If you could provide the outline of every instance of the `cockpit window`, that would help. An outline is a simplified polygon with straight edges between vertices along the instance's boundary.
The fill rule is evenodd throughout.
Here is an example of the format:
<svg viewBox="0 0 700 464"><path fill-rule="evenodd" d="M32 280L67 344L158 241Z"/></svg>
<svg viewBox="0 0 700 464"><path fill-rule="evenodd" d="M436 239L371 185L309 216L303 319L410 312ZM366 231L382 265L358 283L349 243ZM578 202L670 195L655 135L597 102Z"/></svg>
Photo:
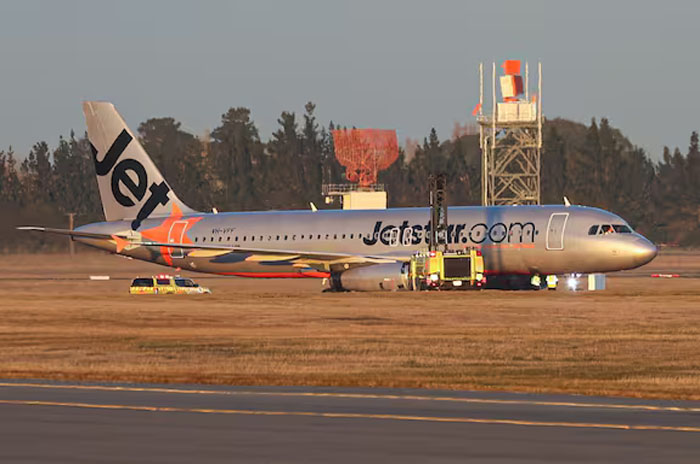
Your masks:
<svg viewBox="0 0 700 464"><path fill-rule="evenodd" d="M613 233L620 233L627 234L632 233L632 229L628 226L623 224L615 224L611 225L609 224L605 224L600 226L596 225L590 227L588 233L590 235L605 235Z"/></svg>

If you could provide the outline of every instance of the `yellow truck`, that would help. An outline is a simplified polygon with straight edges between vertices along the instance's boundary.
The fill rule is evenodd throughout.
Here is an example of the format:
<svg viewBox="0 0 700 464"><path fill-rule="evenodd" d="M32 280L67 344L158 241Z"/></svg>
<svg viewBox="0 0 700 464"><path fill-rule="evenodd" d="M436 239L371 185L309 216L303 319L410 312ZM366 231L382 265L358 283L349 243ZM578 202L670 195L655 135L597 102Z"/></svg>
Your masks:
<svg viewBox="0 0 700 464"><path fill-rule="evenodd" d="M444 252L440 251L419 251L411 257L411 280L413 290L423 290L438 289L442 290L473 289L480 288L487 282L484 273L484 261L480 251L475 248L467 248L463 249Z"/></svg>
<svg viewBox="0 0 700 464"><path fill-rule="evenodd" d="M129 293L135 294L211 294L210 288L202 287L191 279L178 276L173 276L161 274L149 277L138 277L133 280L130 286Z"/></svg>

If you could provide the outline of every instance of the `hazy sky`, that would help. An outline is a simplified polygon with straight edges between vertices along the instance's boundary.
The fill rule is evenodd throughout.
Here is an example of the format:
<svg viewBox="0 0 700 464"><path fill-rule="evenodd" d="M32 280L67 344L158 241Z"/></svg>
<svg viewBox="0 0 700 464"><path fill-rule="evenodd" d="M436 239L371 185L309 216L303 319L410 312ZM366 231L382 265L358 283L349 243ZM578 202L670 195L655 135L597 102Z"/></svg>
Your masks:
<svg viewBox="0 0 700 464"><path fill-rule="evenodd" d="M60 134L85 131L80 102L86 99L112 100L133 129L148 117L171 116L182 122L184 128L197 134L218 125L221 114L232 106L248 106L264 138L269 137L282 110L301 112L309 99L317 104L317 114L324 126L330 120L361 127L397 128L401 141L406 137L423 138L434 125L441 139L449 137L455 122L472 122L471 111L478 99L478 62L517 58L544 62L544 115L560 116L588 123L591 118L604 116L657 159L663 145L687 147L690 131L700 129L698 37L700 2L564 1L344 1L94 1L4 1L0 5L0 147L12 146L23 157L35 141L46 140L54 147Z"/></svg>

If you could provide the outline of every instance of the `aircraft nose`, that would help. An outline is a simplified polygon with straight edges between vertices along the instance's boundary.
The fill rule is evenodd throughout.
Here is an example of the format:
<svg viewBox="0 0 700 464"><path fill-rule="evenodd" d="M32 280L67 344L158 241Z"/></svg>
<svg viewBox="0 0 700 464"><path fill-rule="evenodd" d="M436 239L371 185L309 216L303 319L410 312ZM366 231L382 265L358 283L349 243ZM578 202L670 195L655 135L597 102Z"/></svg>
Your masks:
<svg viewBox="0 0 700 464"><path fill-rule="evenodd" d="M636 240L633 250L634 259L636 266L641 266L649 262L655 258L658 252L657 247L651 242L645 238L641 237Z"/></svg>

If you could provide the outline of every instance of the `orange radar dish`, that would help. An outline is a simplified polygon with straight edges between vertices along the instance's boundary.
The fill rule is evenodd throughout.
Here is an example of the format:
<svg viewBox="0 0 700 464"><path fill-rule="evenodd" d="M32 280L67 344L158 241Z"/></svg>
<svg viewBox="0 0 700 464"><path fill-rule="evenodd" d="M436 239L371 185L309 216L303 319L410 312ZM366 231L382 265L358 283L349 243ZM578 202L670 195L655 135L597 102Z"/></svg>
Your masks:
<svg viewBox="0 0 700 464"><path fill-rule="evenodd" d="M387 168L398 158L398 144L395 130L369 129L342 129L332 131L336 158L346 169L346 178L351 182L357 183L361 187L368 187L377 182L378 172Z"/></svg>

